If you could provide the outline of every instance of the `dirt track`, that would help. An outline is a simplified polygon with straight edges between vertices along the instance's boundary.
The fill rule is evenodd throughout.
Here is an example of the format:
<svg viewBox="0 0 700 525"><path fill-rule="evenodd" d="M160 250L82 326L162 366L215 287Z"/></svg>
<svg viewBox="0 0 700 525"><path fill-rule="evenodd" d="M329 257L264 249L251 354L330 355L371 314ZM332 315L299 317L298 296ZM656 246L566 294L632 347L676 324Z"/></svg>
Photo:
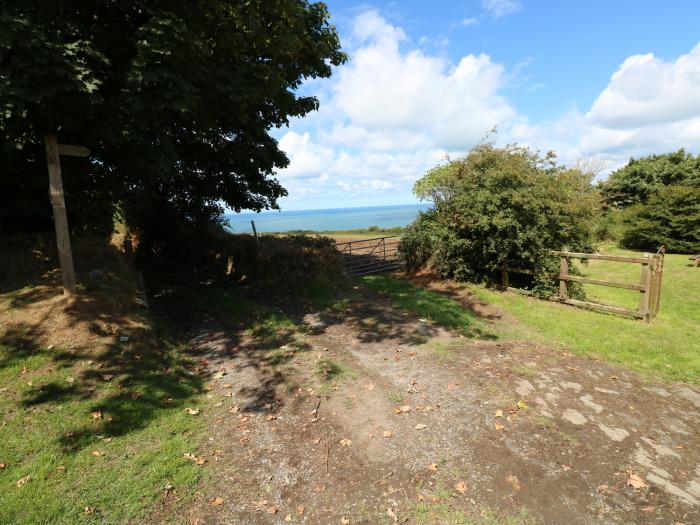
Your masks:
<svg viewBox="0 0 700 525"><path fill-rule="evenodd" d="M209 444L202 454L214 479L212 489L198 496L186 519L191 523L395 523L517 523L586 524L611 523L700 523L700 393L683 385L652 385L619 367L570 355L566 351L520 342L471 341L395 310L380 296L363 290L357 302L341 316L322 312L289 312L309 327L306 332L283 336L274 354L220 319L206 319L193 333L192 350L211 373L209 406L202 410L210 425ZM335 379L323 385L319 368ZM487 312L493 322L499 322L497 313Z"/></svg>

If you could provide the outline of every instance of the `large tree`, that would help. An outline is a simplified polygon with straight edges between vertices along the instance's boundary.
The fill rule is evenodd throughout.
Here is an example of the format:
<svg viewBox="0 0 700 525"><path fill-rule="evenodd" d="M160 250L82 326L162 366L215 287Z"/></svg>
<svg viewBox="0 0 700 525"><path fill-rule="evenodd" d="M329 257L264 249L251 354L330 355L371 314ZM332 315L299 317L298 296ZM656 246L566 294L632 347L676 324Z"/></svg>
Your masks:
<svg viewBox="0 0 700 525"><path fill-rule="evenodd" d="M64 161L66 196L72 227L89 228L110 223L112 207L117 206L128 222L148 238L175 225L211 220L221 213L223 204L235 210L275 207L278 198L286 194L273 174L289 162L269 131L318 108L317 98L299 95L297 89L306 77L329 77L333 67L346 60L325 4L298 0L172 0L28 2L24 0L0 0L0 132L2 136L0 191L0 230L51 224L42 135L57 134L62 142L87 146L92 152L92 159Z"/></svg>

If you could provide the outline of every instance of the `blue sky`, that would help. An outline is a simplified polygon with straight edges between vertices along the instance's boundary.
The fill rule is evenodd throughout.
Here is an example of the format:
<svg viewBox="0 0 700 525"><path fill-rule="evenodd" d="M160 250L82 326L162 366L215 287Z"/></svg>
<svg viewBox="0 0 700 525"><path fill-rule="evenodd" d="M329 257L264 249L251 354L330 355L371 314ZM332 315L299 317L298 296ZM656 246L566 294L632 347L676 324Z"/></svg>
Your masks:
<svg viewBox="0 0 700 525"><path fill-rule="evenodd" d="M326 2L350 60L329 79L307 81L301 91L314 94L321 100L321 110L274 132L292 163L277 175L291 195L279 202L284 210L413 203L411 186L426 170L448 156L461 156L495 126L497 143L516 142L544 150L556 150L562 163L588 162L604 175L631 157L683 148L700 152L700 1L556 1L542 0L400 1L365 3L338 0Z"/></svg>

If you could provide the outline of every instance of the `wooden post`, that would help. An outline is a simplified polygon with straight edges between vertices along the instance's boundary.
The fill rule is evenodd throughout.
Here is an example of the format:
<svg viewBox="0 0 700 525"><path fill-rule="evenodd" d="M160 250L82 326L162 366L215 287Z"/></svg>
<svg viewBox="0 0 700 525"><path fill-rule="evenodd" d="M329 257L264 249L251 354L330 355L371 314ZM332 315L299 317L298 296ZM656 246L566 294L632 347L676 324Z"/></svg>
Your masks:
<svg viewBox="0 0 700 525"><path fill-rule="evenodd" d="M568 295L567 282L566 278L568 275L569 267L567 258L564 256L560 256L559 289L559 299L564 300L568 299Z"/></svg>
<svg viewBox="0 0 700 525"><path fill-rule="evenodd" d="M640 283L645 288L640 298L639 308L639 312L645 320L650 321L649 306L649 301L651 289L651 272L652 256L646 252L644 255L648 262L642 264Z"/></svg>
<svg viewBox="0 0 700 525"><path fill-rule="evenodd" d="M50 199L52 204L56 235L63 285L64 296L76 293L76 285L68 224L65 203L60 164L58 143L55 135L45 135L44 139L50 185Z"/></svg>
<svg viewBox="0 0 700 525"><path fill-rule="evenodd" d="M251 220L251 223L254 236L257 245L258 241L258 236L255 224L253 220Z"/></svg>
<svg viewBox="0 0 700 525"><path fill-rule="evenodd" d="M509 275L508 268L504 266L501 271L502 282L502 286L505 291L509 286Z"/></svg>

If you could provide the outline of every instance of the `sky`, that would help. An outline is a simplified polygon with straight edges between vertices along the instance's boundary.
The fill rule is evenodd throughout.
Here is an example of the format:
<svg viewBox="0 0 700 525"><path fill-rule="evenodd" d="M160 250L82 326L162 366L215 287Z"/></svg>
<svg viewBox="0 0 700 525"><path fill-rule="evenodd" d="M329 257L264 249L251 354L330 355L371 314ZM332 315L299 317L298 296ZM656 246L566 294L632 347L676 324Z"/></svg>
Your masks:
<svg viewBox="0 0 700 525"><path fill-rule="evenodd" d="M700 0L598 0L574 1L550 0L404 0L367 3L343 0L327 0L332 22L337 28L349 60L328 79L307 79L299 93L317 96L321 109L273 132L291 164L276 174L290 195L280 200L281 209L295 210L413 203L412 185L432 166L464 154L486 137L498 145L516 143L544 151L554 150L564 165L586 161L600 169L602 178L634 157L680 149L700 153Z"/></svg>

